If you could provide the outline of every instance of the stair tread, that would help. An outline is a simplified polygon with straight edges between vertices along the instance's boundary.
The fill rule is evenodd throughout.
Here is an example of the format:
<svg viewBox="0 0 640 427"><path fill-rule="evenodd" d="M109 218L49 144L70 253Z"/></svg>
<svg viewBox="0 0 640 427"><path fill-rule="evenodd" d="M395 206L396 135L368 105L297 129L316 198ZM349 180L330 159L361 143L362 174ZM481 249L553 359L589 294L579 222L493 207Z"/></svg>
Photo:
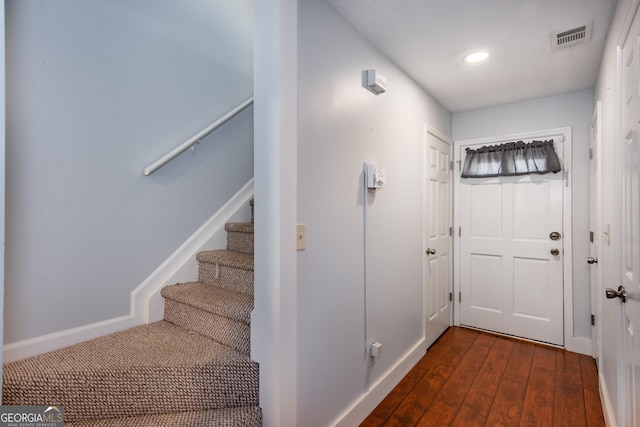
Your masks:
<svg viewBox="0 0 640 427"><path fill-rule="evenodd" d="M114 418L74 422L64 424L68 427L153 427L161 426L184 427L206 427L210 426L225 427L234 427L241 426L245 427L261 426L261 412L260 408L256 406L251 407L245 407L227 408L201 411L179 412L174 412L166 414L159 414L131 417Z"/></svg>
<svg viewBox="0 0 640 427"><path fill-rule="evenodd" d="M217 264L225 266L232 267L244 270L253 271L254 269L254 257L252 253L248 253L224 250L212 250L200 252L196 256L197 261L204 263Z"/></svg>
<svg viewBox="0 0 640 427"><path fill-rule="evenodd" d="M94 370L107 370L116 368L139 367L160 367L176 365L200 365L209 363L213 360L226 360L231 359L250 362L247 356L201 335L187 331L168 322L161 321L151 324L143 325L119 332L7 364L3 372L4 380L8 379L6 374L12 373L22 377L30 377L39 372L43 375L57 375L61 373Z"/></svg>
<svg viewBox="0 0 640 427"><path fill-rule="evenodd" d="M195 308L249 324L250 320L251 312L254 306L254 300L253 295L237 292L213 285L200 282L188 282L164 287L161 292L163 297L177 301Z"/></svg>
<svg viewBox="0 0 640 427"><path fill-rule="evenodd" d="M225 230L228 232L237 232L250 233L254 233L254 223L248 222L250 223L242 222L238 222L234 223L226 223L225 226Z"/></svg>

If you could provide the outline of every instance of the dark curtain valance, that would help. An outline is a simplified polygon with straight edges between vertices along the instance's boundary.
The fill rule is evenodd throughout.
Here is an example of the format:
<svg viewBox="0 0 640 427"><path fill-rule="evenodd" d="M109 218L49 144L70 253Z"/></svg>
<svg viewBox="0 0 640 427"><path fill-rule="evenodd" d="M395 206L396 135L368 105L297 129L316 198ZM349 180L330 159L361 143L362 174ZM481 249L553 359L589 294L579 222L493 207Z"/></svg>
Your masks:
<svg viewBox="0 0 640 427"><path fill-rule="evenodd" d="M484 146L476 150L467 148L463 171L461 176L464 178L526 175L535 173L537 174L556 173L561 170L560 161L554 149L553 139L544 141L535 141L528 143L521 141L489 146Z"/></svg>

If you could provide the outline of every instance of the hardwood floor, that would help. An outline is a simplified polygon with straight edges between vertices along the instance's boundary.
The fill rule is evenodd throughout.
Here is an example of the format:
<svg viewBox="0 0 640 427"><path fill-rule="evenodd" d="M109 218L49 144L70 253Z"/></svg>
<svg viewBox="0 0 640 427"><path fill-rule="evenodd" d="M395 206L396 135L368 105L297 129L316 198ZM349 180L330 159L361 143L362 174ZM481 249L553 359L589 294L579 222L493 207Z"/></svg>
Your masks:
<svg viewBox="0 0 640 427"><path fill-rule="evenodd" d="M605 426L600 400L595 361L590 357L555 348L466 329L453 327L446 331L419 362L365 420L360 426L403 426L565 426L569 427L588 426Z"/></svg>

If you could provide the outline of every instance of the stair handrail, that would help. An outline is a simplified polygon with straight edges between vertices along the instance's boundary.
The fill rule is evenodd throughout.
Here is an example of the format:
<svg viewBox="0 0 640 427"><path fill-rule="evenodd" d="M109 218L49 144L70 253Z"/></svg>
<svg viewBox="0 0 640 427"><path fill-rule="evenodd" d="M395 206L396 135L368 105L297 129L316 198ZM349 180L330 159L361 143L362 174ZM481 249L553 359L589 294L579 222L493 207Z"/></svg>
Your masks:
<svg viewBox="0 0 640 427"><path fill-rule="evenodd" d="M252 96L234 108L211 124L164 155L152 163L144 169L144 175L149 176L183 152L197 144L208 135L223 125L244 110L253 104L254 100L253 96Z"/></svg>

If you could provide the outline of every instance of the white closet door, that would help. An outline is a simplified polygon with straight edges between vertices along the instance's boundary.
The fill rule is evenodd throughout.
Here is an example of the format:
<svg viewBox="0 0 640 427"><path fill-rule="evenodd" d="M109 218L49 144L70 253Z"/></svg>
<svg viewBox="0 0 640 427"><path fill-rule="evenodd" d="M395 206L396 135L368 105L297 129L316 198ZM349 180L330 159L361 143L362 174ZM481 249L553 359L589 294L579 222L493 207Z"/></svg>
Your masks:
<svg viewBox="0 0 640 427"><path fill-rule="evenodd" d="M425 260L424 264L426 325L425 331L427 347L431 345L452 323L452 304L450 300L450 295L452 291L452 258L451 254L452 240L450 229L452 220L451 203L451 172L450 168L451 148L447 142L432 134L427 134L424 166L425 170L424 197L425 204L424 233Z"/></svg>

